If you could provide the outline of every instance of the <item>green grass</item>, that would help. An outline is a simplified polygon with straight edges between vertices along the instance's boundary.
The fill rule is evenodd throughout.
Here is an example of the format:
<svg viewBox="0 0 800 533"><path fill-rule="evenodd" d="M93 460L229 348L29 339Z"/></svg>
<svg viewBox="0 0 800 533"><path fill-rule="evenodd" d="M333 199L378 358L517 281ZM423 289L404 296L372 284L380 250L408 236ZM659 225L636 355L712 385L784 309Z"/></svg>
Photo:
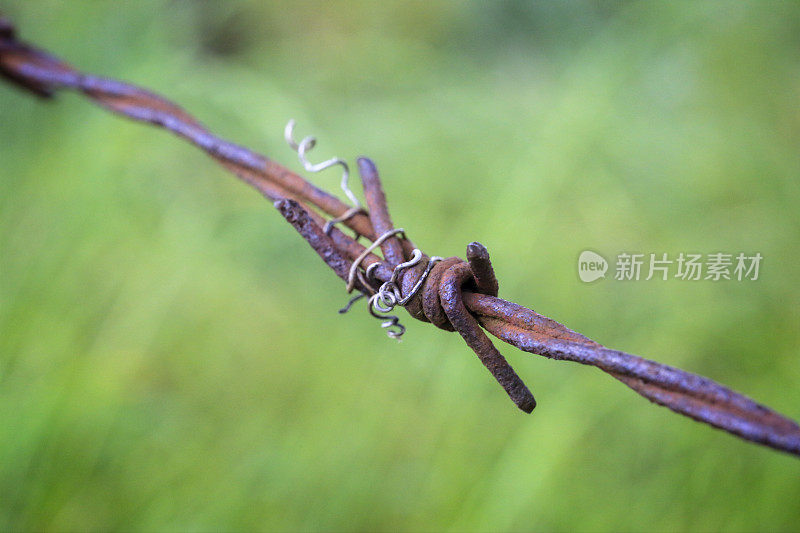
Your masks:
<svg viewBox="0 0 800 533"><path fill-rule="evenodd" d="M111 116L73 94L43 103L3 84L0 93L0 530L619 530L791 531L800 524L800 464L796 459L733 438L652 405L600 371L501 348L540 402L531 417L517 411L459 337L408 319L403 343L391 342L361 307L343 317L334 312L347 300L342 285L261 197L213 164L205 155L167 134ZM176 100L222 136L297 168L296 158L282 140L283 125L294 116L300 136L312 133L320 140L311 158L372 156L380 167L395 221L430 255L463 255L466 243L478 239L490 249L501 283L501 296L536 309L609 346L709 376L795 418L800 418L800 221L799 6L792 3L700 3L354 2L346 3L10 2L3 6L23 37L89 71L132 81ZM757 282L604 281L582 285L576 274L576 257L587 247L612 259L617 252L761 252L765 259ZM311 179L335 192L339 176L331 170Z"/></svg>

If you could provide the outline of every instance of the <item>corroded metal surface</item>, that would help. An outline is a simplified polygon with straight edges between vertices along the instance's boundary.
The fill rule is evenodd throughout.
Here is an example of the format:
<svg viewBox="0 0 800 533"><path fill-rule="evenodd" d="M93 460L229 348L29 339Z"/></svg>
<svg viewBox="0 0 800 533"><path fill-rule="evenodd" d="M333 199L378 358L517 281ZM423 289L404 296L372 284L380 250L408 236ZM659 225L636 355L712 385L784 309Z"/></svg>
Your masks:
<svg viewBox="0 0 800 533"><path fill-rule="evenodd" d="M653 402L742 438L800 456L800 426L791 420L709 379L685 371L605 347L532 310L496 297L498 286L486 248L474 242L467 249L467 262L454 256L435 264L421 291L405 306L413 317L449 331L457 330L519 408L528 413L536 406L531 393L481 329L526 352L598 367ZM352 264L366 249L357 240L334 227L328 237L322 229L327 218L341 217L350 207L272 160L215 136L181 108L156 94L126 83L84 74L56 58L18 41L12 24L0 16L0 76L37 96L49 98L59 89L76 90L103 107L129 118L161 127L191 142L266 196L336 274L344 280ZM351 230L372 240L393 227L376 167L370 160L360 159L359 164L370 214L360 213L344 221ZM365 268L376 263L375 278L382 282L389 280L395 266L409 258L414 245L406 239L388 239L382 249L383 257L369 253L360 265ZM406 271L399 282L406 295L427 268L428 256ZM370 288L358 284L359 291L369 292Z"/></svg>
<svg viewBox="0 0 800 533"><path fill-rule="evenodd" d="M468 263L460 262L447 269L443 275L439 289L440 302L451 325L456 329L517 406L526 413L532 412L536 405L535 399L527 387L499 352L481 328L475 317L467 311L462 299L462 286L473 280L473 274Z"/></svg>
<svg viewBox="0 0 800 533"><path fill-rule="evenodd" d="M369 216L375 235L381 235L395 229L390 216L385 196L376 166L370 159L362 157L358 159L358 167L362 182L364 194L369 212ZM392 269L406 260L404 251L400 241L396 236L391 236L382 243L381 248L385 261Z"/></svg>
<svg viewBox="0 0 800 533"><path fill-rule="evenodd" d="M472 242L467 247L466 256L478 294L479 293L491 296L498 296L499 284L492 267L488 251L480 242Z"/></svg>
<svg viewBox="0 0 800 533"><path fill-rule="evenodd" d="M707 378L630 354L607 348L534 311L502 299L464 292L463 299L483 327L498 338L522 350L554 359L571 361L598 367L608 373L651 401L679 413L752 441L800 456L800 427L793 421L750 399Z"/></svg>

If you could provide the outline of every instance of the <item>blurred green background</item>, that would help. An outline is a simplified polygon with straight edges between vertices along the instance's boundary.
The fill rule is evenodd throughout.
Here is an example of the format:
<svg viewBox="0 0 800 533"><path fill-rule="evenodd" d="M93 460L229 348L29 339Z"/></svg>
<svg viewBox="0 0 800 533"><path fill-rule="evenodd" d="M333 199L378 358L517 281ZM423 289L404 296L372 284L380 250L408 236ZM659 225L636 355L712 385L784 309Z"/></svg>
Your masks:
<svg viewBox="0 0 800 533"><path fill-rule="evenodd" d="M261 197L215 165L204 154L169 135L110 115L71 93L47 104L0 83L0 530L373 530L790 531L800 527L800 461L737 439L655 406L596 369L549 360L500 346L540 402L531 417L518 412L459 337L411 320L403 343L391 342L361 306L344 317L335 312L347 300L342 285ZM0 6L27 39L89 72L134 81L180 103L218 134L300 169L282 138L283 125L294 116L300 135L315 134L320 140L310 159L370 155L381 170L395 219L428 254L463 256L466 243L478 239L490 249L501 283L501 296L532 307L607 345L709 376L791 416L800 419L800 155L800 4L793 2L275 2L102 1L62 2L7 0ZM765 257L758 282L579 282L575 259L586 248L612 259L617 252L759 252ZM329 170L311 179L336 193L339 174Z"/></svg>

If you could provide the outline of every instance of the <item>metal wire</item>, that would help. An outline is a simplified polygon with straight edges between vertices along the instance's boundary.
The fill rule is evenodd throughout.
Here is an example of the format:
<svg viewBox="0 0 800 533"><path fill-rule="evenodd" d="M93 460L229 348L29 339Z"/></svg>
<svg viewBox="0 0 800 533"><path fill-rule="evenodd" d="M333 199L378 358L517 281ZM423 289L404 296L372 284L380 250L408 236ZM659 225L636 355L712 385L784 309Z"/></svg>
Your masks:
<svg viewBox="0 0 800 533"><path fill-rule="evenodd" d="M428 277L434 265L443 259L439 257L431 257L424 271L407 295L403 298L398 282L399 278L405 271L421 262L424 257L420 249L413 249L411 259L396 266L393 271L390 279L382 284L375 294L371 296L368 302L369 313L374 317L385 320L382 324L382 328L387 328L387 335L392 338L400 340L406 329L399 321L398 316L388 315L397 306L405 306L410 300L416 296ZM387 238L393 234L388 232L381 236ZM370 277L368 272L366 277Z"/></svg>
<svg viewBox="0 0 800 533"><path fill-rule="evenodd" d="M404 234L404 231L401 227L384 233L381 235L364 250L353 262L350 268L347 280L346 290L349 294L355 286L356 277L356 273L363 260L367 257L387 239L395 235Z"/></svg>
<svg viewBox="0 0 800 533"><path fill-rule="evenodd" d="M349 180L350 172L348 164L343 160L337 157L315 164L310 162L307 158L307 154L316 144L316 138L312 136L308 136L304 138L298 143L294 140L294 130L296 123L295 119L290 119L284 129L284 138L291 148L297 152L299 161L307 171L316 173L339 164L342 168L342 176L340 186L342 190L354 206L348 210L343 214L327 222L323 228L324 233L329 234L334 225L347 220L363 210L362 205L349 186Z"/></svg>
<svg viewBox="0 0 800 533"><path fill-rule="evenodd" d="M559 360L567 360L598 367L653 402L747 440L800 456L800 427L794 421L707 378L603 346L534 311L496 297L497 285L484 247L474 248L475 242L467 250L467 262L451 257L435 264L406 308L412 316L441 328L457 330L519 407L529 413L536 404L532 396L485 335L484 330L524 351ZM81 73L65 63L18 40L11 22L0 17L0 76L33 94L47 99L60 89L74 89L104 108L130 118L164 128L194 144L274 202L277 209L340 278L347 282L348 287L369 295L373 283L390 281L397 265L410 258L409 240L385 239L384 260L371 253L376 247L366 248L334 228L323 232L324 219L308 207L312 205L330 217L342 217L352 208L268 158L214 136L189 114L164 98L133 85ZM370 204L370 219L362 213L351 215L343 222L357 233L372 239L384 234L391 225L386 212L376 214ZM361 182L373 179L377 184L377 175L370 177L365 161ZM386 199L373 193L373 203L380 208ZM395 297L394 291L386 291L383 307ZM360 265L366 266L366 274L356 275Z"/></svg>

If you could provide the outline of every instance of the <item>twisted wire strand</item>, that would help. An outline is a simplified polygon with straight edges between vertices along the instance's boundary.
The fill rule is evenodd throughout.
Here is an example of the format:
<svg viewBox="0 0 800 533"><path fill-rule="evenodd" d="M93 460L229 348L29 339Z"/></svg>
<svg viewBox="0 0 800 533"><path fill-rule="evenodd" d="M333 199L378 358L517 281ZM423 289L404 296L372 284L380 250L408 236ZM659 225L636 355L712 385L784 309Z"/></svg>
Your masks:
<svg viewBox="0 0 800 533"><path fill-rule="evenodd" d="M400 340L406 329L400 322L397 316L385 314L391 312L395 306L404 306L418 294L436 263L443 259L439 257L431 257L425 269L415 284L406 296L402 298L400 289L397 285L397 278L402 271L419 263L423 256L419 249L414 249L412 259L395 267L391 280L384 283L376 294L371 297L368 305L370 314L377 318L385 318L389 319L381 324L383 328L399 327L399 331L390 330L386 332L390 337ZM384 316L377 314L382 312Z"/></svg>
<svg viewBox="0 0 800 533"><path fill-rule="evenodd" d="M489 290L473 291L468 287L458 288L458 279L454 272L444 276L459 264L448 259L436 264L419 294L425 310L435 314L447 297L459 297L466 312L491 334L524 351L554 359L571 361L600 368L650 401L744 439L800 457L800 427L792 420L756 402L709 379L666 365L605 347L532 310L496 297ZM370 290L350 278L350 268L365 248L335 229L329 235L322 231L320 218L300 201L308 202L333 217L341 216L350 208L330 194L315 187L284 167L262 156L213 135L180 107L153 93L126 83L81 73L54 57L17 40L13 27L8 20L0 17L0 75L21 88L40 97L51 97L59 89L73 89L110 111L163 128L187 140L207 153L243 180L274 201L284 217L340 277L362 293ZM373 271L375 279L389 281L393 267L372 254L358 260ZM345 222L352 230L371 239L376 237L370 219L357 213ZM439 280L448 276L448 290L438 295ZM471 260L469 266L480 267L482 259ZM436 326L446 329L448 324L437 319ZM459 310L448 303L451 314ZM479 288L482 282L473 275Z"/></svg>
<svg viewBox="0 0 800 533"><path fill-rule="evenodd" d="M443 259L439 257L431 257L425 269L416 283L405 297L402 296L400 287L397 285L399 276L405 271L421 262L423 255L420 249L413 249L411 259L396 266L390 279L382 284L376 293L370 299L368 305L370 314L377 318L386 318L387 320L381 324L383 328L388 328L387 335L398 340L405 332L406 328L399 323L399 317L392 315L387 315L397 306L405 306L411 299L415 297L425 282L433 267L437 262ZM399 328L399 331L390 329L393 327Z"/></svg>
<svg viewBox="0 0 800 533"><path fill-rule="evenodd" d="M368 311L374 317L385 321L380 325L386 329L388 336L399 340L406 330L396 315L389 315L397 305L403 306L418 294L434 265L443 259L440 257L431 257L424 271L415 284L404 297L398 284L399 276L408 269L420 263L424 256L420 249L413 249L409 260L395 266L389 279L381 284L378 289L374 289L376 264L370 265L366 270L363 278L357 278L362 273L359 269L361 262L365 257L389 238L404 233L402 227L385 232L374 241L351 265L348 275L347 285L348 293L352 290L357 279L361 279L362 283L371 289L373 293L368 300ZM345 307L339 310L340 314L347 313L352 306L363 295L357 295L349 301Z"/></svg>

